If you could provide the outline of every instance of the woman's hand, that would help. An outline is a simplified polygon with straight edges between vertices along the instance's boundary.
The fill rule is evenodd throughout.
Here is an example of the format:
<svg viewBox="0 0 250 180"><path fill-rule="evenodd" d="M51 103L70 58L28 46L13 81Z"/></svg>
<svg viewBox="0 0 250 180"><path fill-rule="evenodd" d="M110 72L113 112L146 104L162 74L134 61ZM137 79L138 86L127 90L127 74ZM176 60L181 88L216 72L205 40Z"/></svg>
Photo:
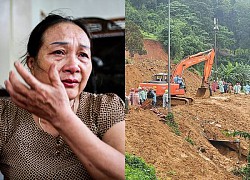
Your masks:
<svg viewBox="0 0 250 180"><path fill-rule="evenodd" d="M5 81L5 85L14 103L39 117L48 120L58 131L62 137L76 155L81 163L82 163L89 173L94 179L125 179L124 173L125 169L124 150L125 126L123 121L114 126L105 134L103 138L105 142L101 141L73 112L71 109L68 96L64 86L60 79L58 72L53 63L50 67L48 73L50 81L50 84L45 84L40 82L19 63L17 62L15 66L18 72L27 84L20 82L15 74L11 71L9 76L9 80ZM62 127L61 121L65 123Z"/></svg>
<svg viewBox="0 0 250 180"><path fill-rule="evenodd" d="M67 112L71 112L70 104L69 101L68 96L64 87L61 81L57 70L56 69L54 63L50 67L48 73L51 84L44 84L39 81L31 74L26 70L20 62L15 62L15 67L17 71L23 79L28 85L28 86L21 82L17 77L14 72L11 71L9 75L9 80L5 80L5 86L11 97L12 101L22 108L25 109L39 117L45 119L49 121L57 128L61 123L57 120L63 115L67 115Z"/></svg>

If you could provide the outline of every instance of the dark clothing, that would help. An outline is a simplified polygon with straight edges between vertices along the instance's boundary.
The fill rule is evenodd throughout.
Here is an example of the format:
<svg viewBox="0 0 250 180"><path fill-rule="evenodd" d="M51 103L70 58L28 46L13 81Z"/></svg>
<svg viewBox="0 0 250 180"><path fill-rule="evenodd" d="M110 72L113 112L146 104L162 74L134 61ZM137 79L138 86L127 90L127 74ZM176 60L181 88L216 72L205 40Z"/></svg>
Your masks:
<svg viewBox="0 0 250 180"><path fill-rule="evenodd" d="M157 103L156 96L156 92L152 91L153 96L152 99L152 103L153 107L156 107L156 101Z"/></svg>

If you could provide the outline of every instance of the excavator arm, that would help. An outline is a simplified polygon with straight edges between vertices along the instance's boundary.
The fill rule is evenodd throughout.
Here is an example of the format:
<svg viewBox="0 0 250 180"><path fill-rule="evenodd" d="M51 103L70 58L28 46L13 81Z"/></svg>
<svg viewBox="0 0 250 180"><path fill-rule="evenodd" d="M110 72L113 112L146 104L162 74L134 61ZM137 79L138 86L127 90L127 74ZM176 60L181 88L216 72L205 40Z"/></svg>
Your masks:
<svg viewBox="0 0 250 180"><path fill-rule="evenodd" d="M203 87L208 80L209 75L210 76L212 68L215 55L215 53L214 49L211 49L203 52L200 52L194 55L189 56L181 61L180 62L176 67L172 74L171 82L173 82L173 78L178 75L180 77L182 77L183 71L191 66L198 64L205 61L203 77L202 84Z"/></svg>
<svg viewBox="0 0 250 180"><path fill-rule="evenodd" d="M205 84L208 83L208 78L210 77L212 69L213 63L214 63L215 53L214 49L213 48L212 51L207 55L208 57L207 61L205 61L204 70L203 76L202 83L201 87L205 87Z"/></svg>
<svg viewBox="0 0 250 180"><path fill-rule="evenodd" d="M193 100L192 98L183 96L185 94L185 90L184 88L180 86L180 84L174 82L174 77L178 76L182 78L183 71L193 65L198 64L202 62L205 62L204 66L204 70L201 88L199 88L196 94L196 96L201 97L205 97L207 94L207 87L204 85L208 83L208 79L211 73L212 68L215 55L215 53L214 49L210 49L210 50L202 52L200 52L194 55L192 55L184 59L178 64L177 65L171 76L170 81L170 83L171 105L192 104ZM170 89L168 87L169 83L167 81L168 77L166 73L158 73L153 76L153 80L151 81L146 81L144 82L139 84L140 87L147 89L153 89L156 91L156 95L162 100L162 96L165 92L166 89ZM147 102L146 104L142 105L142 107L146 107L148 106ZM161 101L156 101L159 102Z"/></svg>
<svg viewBox="0 0 250 180"><path fill-rule="evenodd" d="M208 79L211 74L213 64L215 55L215 51L214 49L210 49L210 50L202 52L200 52L194 55L192 55L182 60L176 67L172 75L171 83L172 81L173 83L173 78L178 75L180 77L182 77L183 71L189 67L199 63L201 62L205 62L204 66L204 70L201 87L197 89L196 97L206 97L210 96L210 92L208 95L207 91L208 93L207 83L208 85Z"/></svg>

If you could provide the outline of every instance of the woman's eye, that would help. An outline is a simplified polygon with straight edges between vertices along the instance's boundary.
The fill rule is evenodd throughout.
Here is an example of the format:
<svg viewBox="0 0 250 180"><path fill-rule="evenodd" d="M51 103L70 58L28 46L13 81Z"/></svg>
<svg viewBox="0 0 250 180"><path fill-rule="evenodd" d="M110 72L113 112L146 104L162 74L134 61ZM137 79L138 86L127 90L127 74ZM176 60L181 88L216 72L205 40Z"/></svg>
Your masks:
<svg viewBox="0 0 250 180"><path fill-rule="evenodd" d="M63 55L65 53L61 50L57 50L52 53L58 55Z"/></svg>
<svg viewBox="0 0 250 180"><path fill-rule="evenodd" d="M84 57L89 58L87 54L85 53L80 53L80 57Z"/></svg>

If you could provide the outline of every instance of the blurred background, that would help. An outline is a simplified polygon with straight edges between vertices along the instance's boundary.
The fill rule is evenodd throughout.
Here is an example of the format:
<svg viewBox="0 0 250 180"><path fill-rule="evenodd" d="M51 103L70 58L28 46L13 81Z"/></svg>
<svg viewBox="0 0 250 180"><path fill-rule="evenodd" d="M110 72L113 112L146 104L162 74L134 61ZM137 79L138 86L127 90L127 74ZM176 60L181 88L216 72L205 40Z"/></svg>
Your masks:
<svg viewBox="0 0 250 180"><path fill-rule="evenodd" d="M94 48L92 53L93 69L90 79L85 90L90 92L101 93L114 92L124 99L125 83L124 49L125 45L124 33L125 25L125 0L59 0L0 0L0 13L1 11L0 23L0 87L2 95L4 95L4 80L8 79L8 74L10 70L14 70L14 62L20 59L26 52L27 41L32 30L44 17L50 13L58 13L76 18L81 18L87 21L93 36L93 46ZM0 180L4 178L3 177L0 172Z"/></svg>

